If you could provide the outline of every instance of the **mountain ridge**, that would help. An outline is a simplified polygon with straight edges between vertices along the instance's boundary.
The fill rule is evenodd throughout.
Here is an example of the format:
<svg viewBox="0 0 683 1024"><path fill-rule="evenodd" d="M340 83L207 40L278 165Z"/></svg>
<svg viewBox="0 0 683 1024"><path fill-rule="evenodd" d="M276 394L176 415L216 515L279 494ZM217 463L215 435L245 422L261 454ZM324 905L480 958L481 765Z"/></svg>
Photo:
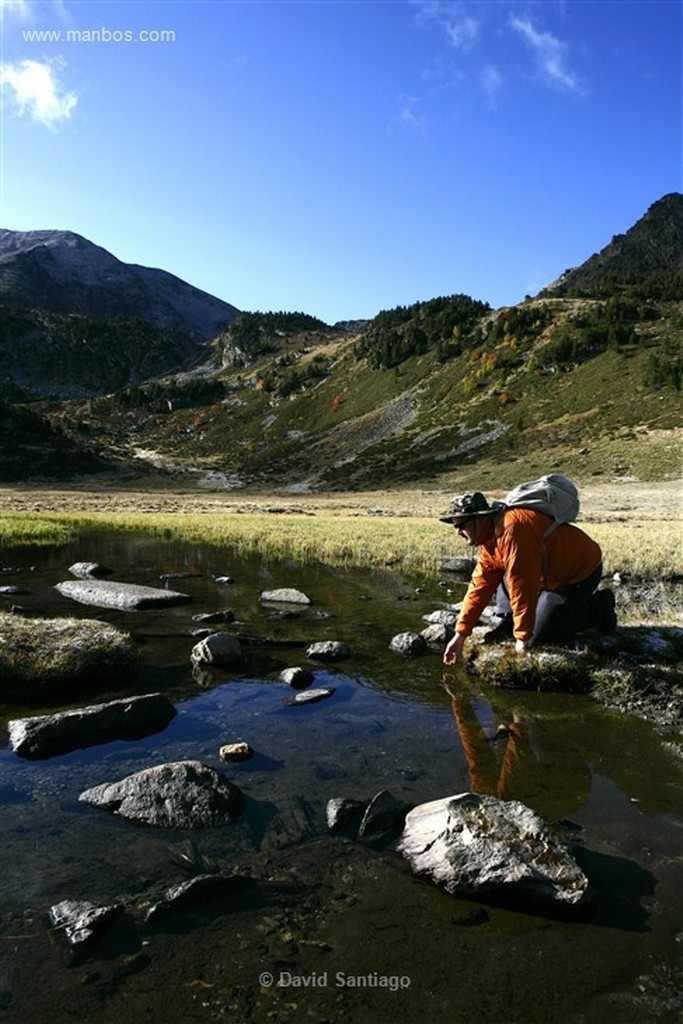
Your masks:
<svg viewBox="0 0 683 1024"><path fill-rule="evenodd" d="M122 319L140 319L161 330L172 330L184 334L193 342L207 341L216 336L240 311L236 307L191 285L167 271L123 262L102 247L72 231L42 230L23 232L0 228L0 302L11 307L53 313L80 314L103 320Z"/></svg>
<svg viewBox="0 0 683 1024"><path fill-rule="evenodd" d="M82 320L54 315L56 323L43 325L43 353L50 330L56 335L53 369L62 354L72 352L90 391L22 405L43 418L70 441L69 474L74 473L73 445L83 451L83 473L95 458L128 478L133 474L165 486L296 491L374 489L382 479L394 486L454 486L509 465L512 480L558 469L582 479L603 474L616 478L660 479L680 476L680 392L683 381L683 275L680 270L683 245L677 225L683 216L683 196L676 194L656 203L625 236L617 236L602 250L603 260L563 294L547 290L512 307L496 310L459 294L380 313L371 321L331 327L303 314L238 314L217 337L195 351L195 359L169 373L153 370L153 345L164 338L130 339L131 325L104 347L83 348ZM33 470L44 475L50 459L21 459L21 431L14 431L14 460L0 469L0 479L23 479ZM24 397L32 395L30 375L40 376L29 343L22 361ZM127 359L142 343L149 344L146 380ZM5 437L12 437L10 403L4 410ZM643 248L659 251L656 263L639 259ZM28 314L20 314L14 345L19 345ZM100 352L109 352L113 365L97 370ZM660 227L673 223L674 232L658 245ZM11 398L11 375L5 379L5 398ZM96 389L106 370L109 387ZM69 348L60 348L69 330Z"/></svg>

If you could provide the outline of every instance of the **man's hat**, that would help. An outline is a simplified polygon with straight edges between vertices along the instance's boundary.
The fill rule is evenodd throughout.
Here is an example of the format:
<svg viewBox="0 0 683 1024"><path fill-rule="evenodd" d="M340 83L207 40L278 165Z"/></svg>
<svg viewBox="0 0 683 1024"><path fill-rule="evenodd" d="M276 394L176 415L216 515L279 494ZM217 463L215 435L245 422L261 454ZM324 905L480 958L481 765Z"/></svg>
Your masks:
<svg viewBox="0 0 683 1024"><path fill-rule="evenodd" d="M438 518L442 523L460 524L475 516L495 514L505 503L494 501L490 506L482 492L476 492L467 492L461 495L457 495L452 498L448 511Z"/></svg>

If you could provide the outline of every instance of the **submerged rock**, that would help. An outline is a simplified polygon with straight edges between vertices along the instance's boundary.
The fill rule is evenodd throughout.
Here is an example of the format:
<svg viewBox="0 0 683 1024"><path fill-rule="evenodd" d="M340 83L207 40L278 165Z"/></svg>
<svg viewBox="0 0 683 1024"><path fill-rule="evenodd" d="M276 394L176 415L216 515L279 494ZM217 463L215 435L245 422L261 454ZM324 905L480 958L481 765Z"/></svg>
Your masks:
<svg viewBox="0 0 683 1024"><path fill-rule="evenodd" d="M64 900L50 907L49 915L51 922L55 928L63 929L70 944L76 946L86 946L95 944L123 910L123 905L115 905L99 907L87 901Z"/></svg>
<svg viewBox="0 0 683 1024"><path fill-rule="evenodd" d="M192 600L188 595L168 589L155 588L143 585L106 580L85 579L60 582L55 587L62 595L83 604L126 610L141 610L181 604Z"/></svg>
<svg viewBox="0 0 683 1024"><path fill-rule="evenodd" d="M239 890L253 883L252 879L247 876L211 874L202 874L172 887L165 894L163 899L149 907L145 915L145 923L153 923L180 910L222 897L228 893Z"/></svg>
<svg viewBox="0 0 683 1024"><path fill-rule="evenodd" d="M162 695L158 693L132 697L47 715L11 720L8 725L10 743L14 752L23 757L36 759L49 757L93 744L119 739L142 736L164 728L176 713L174 706Z"/></svg>
<svg viewBox="0 0 683 1024"><path fill-rule="evenodd" d="M192 616L192 620L200 623L211 624L221 622L232 622L235 618L234 612L228 609L224 609L213 612L209 612L199 613Z"/></svg>
<svg viewBox="0 0 683 1024"><path fill-rule="evenodd" d="M564 844L543 820L524 804L468 792L419 805L407 815L398 850L407 858L415 872L426 876L452 894L520 896L552 904L576 906L584 902L588 895L588 880Z"/></svg>
<svg viewBox="0 0 683 1024"><path fill-rule="evenodd" d="M233 821L241 810L242 802L240 790L222 774L198 761L181 761L148 768L116 782L99 785L80 794L79 801L103 808L124 818L159 827L195 828L226 825Z"/></svg>

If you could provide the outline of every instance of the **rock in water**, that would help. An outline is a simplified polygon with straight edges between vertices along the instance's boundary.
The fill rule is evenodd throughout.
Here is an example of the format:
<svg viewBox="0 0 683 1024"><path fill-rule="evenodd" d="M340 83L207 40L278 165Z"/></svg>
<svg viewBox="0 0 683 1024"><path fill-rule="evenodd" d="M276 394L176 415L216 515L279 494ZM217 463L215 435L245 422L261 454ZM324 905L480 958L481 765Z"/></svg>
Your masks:
<svg viewBox="0 0 683 1024"><path fill-rule="evenodd" d="M290 604L309 605L312 603L310 598L305 594L297 589L288 587L286 588L281 588L270 591L265 591L260 594L260 601L263 603L283 603Z"/></svg>
<svg viewBox="0 0 683 1024"><path fill-rule="evenodd" d="M54 586L62 595L84 604L126 610L141 610L181 604L192 600L188 595L175 591L135 584L87 578L60 582Z"/></svg>
<svg viewBox="0 0 683 1024"><path fill-rule="evenodd" d="M193 828L224 825L232 822L241 810L242 802L240 790L224 776L211 767L196 761L181 761L148 768L116 782L99 785L80 794L80 801L104 808L124 818L160 827Z"/></svg>
<svg viewBox="0 0 683 1024"><path fill-rule="evenodd" d="M212 665L216 667L230 667L241 664L243 660L243 654L239 640L231 634L225 633L212 633L195 644L191 652L191 659L194 665Z"/></svg>
<svg viewBox="0 0 683 1024"><path fill-rule="evenodd" d="M588 880L565 846L542 819L522 803L473 793L463 793L420 805L408 814L398 849L409 861L416 872L429 877L452 894L473 895L491 894L527 897L547 903L573 907L584 902L588 894Z"/></svg>
<svg viewBox="0 0 683 1024"><path fill-rule="evenodd" d="M99 907L87 901L64 900L50 908L50 919L55 928L64 929L67 938L72 946L85 946L95 944L117 916L123 911L122 905L115 905Z"/></svg>
<svg viewBox="0 0 683 1024"><path fill-rule="evenodd" d="M335 661L346 660L351 656L351 652L348 646L342 641L330 641L315 642L309 646L306 651L306 656L312 660L327 661Z"/></svg>
<svg viewBox="0 0 683 1024"><path fill-rule="evenodd" d="M161 729L167 725L176 713L175 709L164 695L157 693L131 697L57 713L12 720L8 723L10 743L15 753L26 758L44 758L94 744L108 742L114 739L142 736Z"/></svg>
<svg viewBox="0 0 683 1024"><path fill-rule="evenodd" d="M419 656L425 653L428 649L426 640L419 634L411 631L407 631L396 635L392 638L389 647L390 650L405 657L412 657Z"/></svg>

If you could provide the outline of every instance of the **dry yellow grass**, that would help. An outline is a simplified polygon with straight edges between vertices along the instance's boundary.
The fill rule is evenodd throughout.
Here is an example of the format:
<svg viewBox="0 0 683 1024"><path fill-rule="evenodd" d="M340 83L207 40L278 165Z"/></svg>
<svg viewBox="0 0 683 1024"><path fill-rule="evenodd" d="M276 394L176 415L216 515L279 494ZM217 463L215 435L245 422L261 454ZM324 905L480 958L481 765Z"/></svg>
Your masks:
<svg viewBox="0 0 683 1024"><path fill-rule="evenodd" d="M338 565L399 565L405 570L435 571L445 556L467 552L453 531L435 518L447 506L449 495L441 491L392 491L339 494L284 494L204 493L164 490L149 492L47 490L0 488L0 546L41 542L58 543L88 528L106 526L127 530L143 530L164 536L231 547L246 553L257 552L266 559L285 555L304 561L316 560ZM625 482L582 487L582 513L580 524L602 545L606 572L657 579L683 575L681 482L644 484Z"/></svg>

